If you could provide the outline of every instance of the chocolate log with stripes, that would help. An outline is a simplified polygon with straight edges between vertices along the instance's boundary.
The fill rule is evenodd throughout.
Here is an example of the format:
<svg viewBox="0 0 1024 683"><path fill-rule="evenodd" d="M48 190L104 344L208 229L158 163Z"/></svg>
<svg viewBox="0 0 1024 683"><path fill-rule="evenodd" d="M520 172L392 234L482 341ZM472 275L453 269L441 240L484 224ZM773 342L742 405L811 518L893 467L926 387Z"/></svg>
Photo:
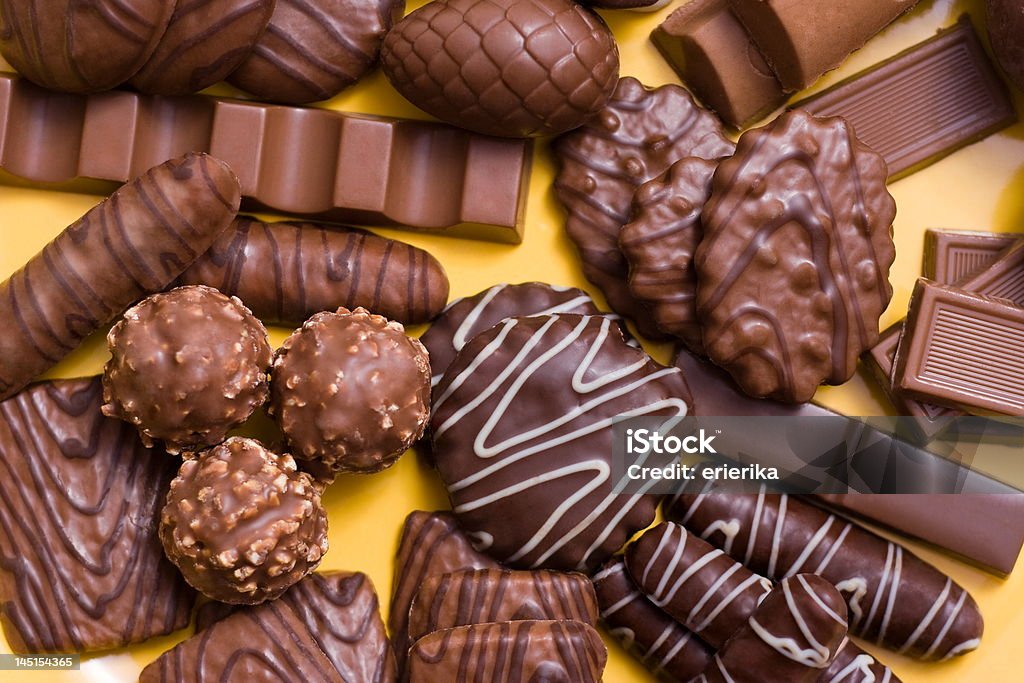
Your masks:
<svg viewBox="0 0 1024 683"><path fill-rule="evenodd" d="M9 397L76 348L84 338L122 313L127 307L148 294L163 290L208 248L234 217L240 202L239 185L234 173L223 162L204 154L188 154L155 167L123 187L60 234L24 266L0 285L0 319L8 322L0 332L0 400Z"/></svg>

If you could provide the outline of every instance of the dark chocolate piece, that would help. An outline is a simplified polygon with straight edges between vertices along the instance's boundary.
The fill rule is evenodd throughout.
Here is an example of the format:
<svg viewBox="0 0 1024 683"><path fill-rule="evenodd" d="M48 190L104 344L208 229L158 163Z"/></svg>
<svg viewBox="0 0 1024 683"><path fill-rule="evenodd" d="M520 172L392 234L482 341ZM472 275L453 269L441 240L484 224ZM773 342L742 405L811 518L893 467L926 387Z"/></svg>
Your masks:
<svg viewBox="0 0 1024 683"><path fill-rule="evenodd" d="M331 228L308 223L266 223L240 216L179 279L179 284L202 284L217 288L226 295L239 297L262 321L298 327L313 314L321 311L361 307L407 325L423 323L435 317L446 305L449 289L448 278L441 264L427 252L405 243L353 229Z"/></svg>
<svg viewBox="0 0 1024 683"><path fill-rule="evenodd" d="M1014 244L1002 253L996 261L978 272L957 282L955 286L965 291L999 299L1024 308L1024 240L1017 240Z"/></svg>
<svg viewBox="0 0 1024 683"><path fill-rule="evenodd" d="M144 669L140 677L142 683L180 683L202 680L286 680L349 683L396 683L395 665L379 610L377 595L369 578L361 573L332 571L312 574L285 592L280 599L259 606L240 608L212 623L162 655Z"/></svg>
<svg viewBox="0 0 1024 683"><path fill-rule="evenodd" d="M175 0L95 0L85 4L71 0L5 0L0 11L0 54L26 78L48 89L64 92L97 92L115 87L131 78L149 59L166 30L176 4Z"/></svg>
<svg viewBox="0 0 1024 683"><path fill-rule="evenodd" d="M408 636L409 614L411 604L421 585L432 577L465 569L489 568L498 567L498 563L473 548L469 540L457 526L454 516L447 512L432 512L414 511L406 518L399 543L394 569L393 590L388 620L388 625L400 671L404 669L404 664L411 643Z"/></svg>
<svg viewBox="0 0 1024 683"><path fill-rule="evenodd" d="M731 7L787 91L798 91L810 86L823 74L839 66L850 54L864 46L867 41L915 5L920 0L859 0L830 3L824 12L818 0L730 0Z"/></svg>
<svg viewBox="0 0 1024 683"><path fill-rule="evenodd" d="M275 9L275 0L195 0L188 2L182 0L177 3L167 28L148 61L130 80L131 86L145 93L170 96L194 93L221 81L243 62L266 27Z"/></svg>
<svg viewBox="0 0 1024 683"><path fill-rule="evenodd" d="M782 104L787 99L781 85L745 29L730 9L728 0L691 0L677 9L651 33L651 40L672 67L703 104L714 111L730 126L741 128L761 118Z"/></svg>
<svg viewBox="0 0 1024 683"><path fill-rule="evenodd" d="M628 267L618 245L620 229L629 221L633 196L638 187L665 172L674 162L686 157L715 159L732 154L735 145L725 137L720 122L710 113L700 108L685 89L671 84L650 90L632 77L621 78L612 100L591 122L555 141L554 148L560 167L555 183L556 196L568 212L566 230L579 251L587 279L599 287L616 313L635 319L644 335L655 337L662 336L650 315L630 293L627 283Z"/></svg>
<svg viewBox="0 0 1024 683"><path fill-rule="evenodd" d="M819 119L797 109L778 118L769 126L742 134L735 155L720 164L714 176L713 193L702 213L704 237L694 257L698 279L697 309L702 325L704 346L711 360L728 370L748 395L798 403L810 400L820 383L841 384L853 375L859 355L878 341L878 320L893 294L887 275L896 255L891 233L896 203L885 187L886 169L882 158L858 141L842 118Z"/></svg>
<svg viewBox="0 0 1024 683"><path fill-rule="evenodd" d="M231 74L229 82L265 101L299 104L329 99L357 81L376 64L384 37L404 11L405 0L329 0L325 2L311 2L307 0L277 0L268 26L240 67Z"/></svg>
<svg viewBox="0 0 1024 683"><path fill-rule="evenodd" d="M0 285L0 319L8 322L0 332L0 399L9 397L76 348L84 338L118 316L133 302L167 287L193 260L206 251L233 218L239 202L238 181L226 164L204 154L191 154L159 164L112 195L66 229L31 260Z"/></svg>
<svg viewBox="0 0 1024 683"><path fill-rule="evenodd" d="M1019 89L1024 90L1024 44L1020 38L1024 33L1024 5L1018 0L986 0L986 10L987 26L991 44L997 61L1010 79Z"/></svg>
<svg viewBox="0 0 1024 683"><path fill-rule="evenodd" d="M170 453L216 445L224 440L230 430L244 423L269 395L269 371L273 353L265 328L238 299L232 299L207 286L188 286L153 295L129 309L108 334L107 343L111 356L104 368L104 414L134 424L146 446L159 438Z"/></svg>
<svg viewBox="0 0 1024 683"><path fill-rule="evenodd" d="M705 669L712 656L712 650L691 632L659 608L640 592L628 574L621 558L613 558L592 578L600 609L601 618L609 633L656 675L663 680L675 683L687 683Z"/></svg>
<svg viewBox="0 0 1024 683"><path fill-rule="evenodd" d="M538 621L534 620L471 625L432 633L419 640L412 648L409 655L409 683L436 683L440 681L487 681L491 683L537 683L547 681L571 681L575 683L600 683L608 653L596 631L589 625L572 621Z"/></svg>
<svg viewBox="0 0 1024 683"><path fill-rule="evenodd" d="M611 478L612 422L616 416L686 416L690 397L681 372L655 364L644 352L626 344L616 324L605 317L560 315L509 319L474 338L459 354L436 389L431 426L434 459L460 524L477 546L500 561L516 567L573 570L596 569L637 532L653 521L657 496L622 490L623 482Z"/></svg>
<svg viewBox="0 0 1024 683"><path fill-rule="evenodd" d="M533 137L559 134L581 126L607 103L618 81L619 59L617 44L606 24L598 15L569 0L504 0L498 3L473 0L434 0L406 16L387 34L382 51L383 71L394 87L413 104L441 120L483 134L512 137Z"/></svg>
<svg viewBox="0 0 1024 683"><path fill-rule="evenodd" d="M430 633L455 627L486 623L531 620L570 620L595 625L597 618L597 603L591 581L582 574L547 571L516 571L492 568L460 571L430 577L422 584L411 605L408 634L413 642Z"/></svg>
<svg viewBox="0 0 1024 683"><path fill-rule="evenodd" d="M709 485L702 495L685 492L675 500L665 514L713 543L752 570L777 580L803 572L818 574L838 587L849 607L850 633L900 653L926 660L945 659L971 651L979 645L983 629L982 616L973 598L951 579L900 546L792 496L775 494L737 495L716 491Z"/></svg>
<svg viewBox="0 0 1024 683"><path fill-rule="evenodd" d="M920 279L913 293L908 316L894 361L893 387L923 401L960 408L972 413L1024 416L1024 309L1006 302Z"/></svg>
<svg viewBox="0 0 1024 683"><path fill-rule="evenodd" d="M38 384L0 404L0 619L8 647L15 653L52 653L83 652L121 647L186 627L195 595L164 556L157 537L156 521L163 493L175 470L174 458L144 448L132 427L101 415L102 391L99 377L85 379L52 381Z"/></svg>
<svg viewBox="0 0 1024 683"><path fill-rule="evenodd" d="M1021 240L1024 236L1019 233L997 233L969 231L927 229L925 236L922 276L942 284L951 285L978 272L997 260L1003 251Z"/></svg>
<svg viewBox="0 0 1024 683"><path fill-rule="evenodd" d="M1006 88L990 62L969 20L965 17L954 26L865 71L861 72L796 106L818 116L839 116L847 120L863 143L883 156L888 166L890 181L909 175L964 147L1016 122L1017 115Z"/></svg>
<svg viewBox="0 0 1024 683"><path fill-rule="evenodd" d="M430 391L430 366L427 352L419 340L405 336L402 325L358 308L351 312L341 307L337 312L318 313L292 334L275 354L268 412L281 428L298 458L315 461L335 472L373 473L390 467L424 433L429 417Z"/></svg>
<svg viewBox="0 0 1024 683"><path fill-rule="evenodd" d="M0 167L13 175L37 182L66 183L77 178L124 182L175 154L204 150L224 160L239 177L247 207L358 225L392 226L509 243L521 242L532 146L521 140L501 140L469 133L438 124L205 97L163 98L118 91L84 98L50 93L14 76L0 75ZM73 189L96 193L97 183L77 183Z"/></svg>
<svg viewBox="0 0 1024 683"><path fill-rule="evenodd" d="M620 248L629 265L629 289L633 296L648 307L659 329L683 340L687 347L697 352L703 350L702 335L696 309L697 280L693 260L694 253L702 237L701 212L711 193L711 180L717 164L706 160L691 157L676 162L664 175L641 186L635 195L632 220L623 227L619 237Z"/></svg>

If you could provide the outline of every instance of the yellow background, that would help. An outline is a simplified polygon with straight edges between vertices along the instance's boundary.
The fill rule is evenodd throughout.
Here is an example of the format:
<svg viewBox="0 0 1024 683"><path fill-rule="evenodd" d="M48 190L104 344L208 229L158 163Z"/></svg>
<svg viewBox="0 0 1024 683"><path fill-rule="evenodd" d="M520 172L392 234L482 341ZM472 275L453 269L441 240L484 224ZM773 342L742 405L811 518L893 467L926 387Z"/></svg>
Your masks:
<svg viewBox="0 0 1024 683"><path fill-rule="evenodd" d="M890 186L899 206L895 234L898 255L892 278L896 294L882 324L886 325L902 317L919 268L924 228L931 227L1009 231L1024 230L1024 125L1018 125ZM362 570L372 577L386 612L390 594L393 555L402 521L410 510L448 507L437 477L409 453L391 470L372 476L344 476L326 492L331 548L320 568ZM581 276L576 257L562 230L563 215L550 190L555 168L546 145L539 142L530 190L525 242L515 247L388 231L383 232L429 250L441 260L451 277L452 297L470 295L494 283L540 280L592 289ZM915 543L908 544L967 588L980 604L986 620L986 633L980 650L947 664L921 664L890 653L878 653L906 683L1001 683L1024 680L1020 660L1024 629L1024 569L1004 581ZM14 271L56 234L97 202L97 197L0 186L0 279ZM984 36L982 1L924 0L918 9L892 26L819 84L820 88L920 41L968 10ZM679 80L646 39L650 31L682 2L677 0L657 13L604 12L620 44L623 75L634 75L650 86ZM80 673L0 673L2 681L134 681L141 667L188 634L184 631L126 650L86 657ZM396 95L378 71L327 105L335 109L421 118L426 116ZM822 389L819 397L832 406L857 415L883 414L887 407L863 372L843 387ZM99 333L47 376L70 377L100 373L107 353ZM654 680L644 669L609 640L610 659L605 678L610 683L628 683ZM648 345L648 350L664 362L669 358L669 347ZM279 344L289 330L271 329L272 342ZM1024 112L1024 96L1017 92L1017 109ZM413 0L410 11L424 3ZM225 85L214 92L231 93Z"/></svg>

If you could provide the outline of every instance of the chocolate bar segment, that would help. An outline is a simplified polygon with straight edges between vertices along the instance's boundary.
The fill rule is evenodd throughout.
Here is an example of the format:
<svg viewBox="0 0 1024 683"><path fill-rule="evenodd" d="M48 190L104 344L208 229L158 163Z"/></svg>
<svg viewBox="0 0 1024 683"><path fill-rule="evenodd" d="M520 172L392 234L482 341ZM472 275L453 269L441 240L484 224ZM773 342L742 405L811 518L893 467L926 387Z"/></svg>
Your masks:
<svg viewBox="0 0 1024 683"><path fill-rule="evenodd" d="M951 285L978 272L982 269L996 261L1002 252L1024 238L1024 234L928 229L925 235L925 242L922 271L923 276L940 284Z"/></svg>
<svg viewBox="0 0 1024 683"><path fill-rule="evenodd" d="M1024 307L1024 240L1018 240L1015 244L1002 253L994 263L973 275L956 283L956 287L965 291L1003 300L1018 306Z"/></svg>
<svg viewBox="0 0 1024 683"><path fill-rule="evenodd" d="M923 401L958 407L975 414L997 414L1024 417L1024 309L1002 301L920 279L914 291L907 320L896 355L892 382L895 388Z"/></svg>
<svg viewBox="0 0 1024 683"><path fill-rule="evenodd" d="M846 118L862 141L884 157L889 167L889 179L894 180L919 170L962 148L1014 123L1017 115L1007 90L988 58L969 20L965 17L952 27L878 65L851 77L797 106L818 116L840 116ZM841 3L845 8L859 3Z"/></svg>
<svg viewBox="0 0 1024 683"><path fill-rule="evenodd" d="M102 391L99 377L39 383L0 404L0 619L8 645L16 653L52 653L85 652L120 647L187 626L195 594L165 557L157 536L157 520L164 493L177 466L171 456L144 448L132 426L101 415Z"/></svg>

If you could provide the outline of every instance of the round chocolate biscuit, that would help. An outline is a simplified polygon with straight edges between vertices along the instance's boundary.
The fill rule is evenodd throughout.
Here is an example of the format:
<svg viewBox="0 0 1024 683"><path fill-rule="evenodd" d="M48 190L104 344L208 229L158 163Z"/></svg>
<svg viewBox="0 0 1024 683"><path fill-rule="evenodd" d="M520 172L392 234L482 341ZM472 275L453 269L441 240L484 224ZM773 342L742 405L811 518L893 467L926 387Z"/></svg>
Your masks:
<svg viewBox="0 0 1024 683"><path fill-rule="evenodd" d="M893 293L887 275L896 255L891 234L896 205L886 188L887 168L883 158L860 142L842 118L816 118L798 109L783 115L767 127L743 133L734 156L722 162L715 173L711 197L701 213L704 235L695 257L698 282L697 304L706 352L713 361L727 370L748 395L796 403L810 401L820 383L845 383L855 371L858 357L879 340L878 322Z"/></svg>
<svg viewBox="0 0 1024 683"><path fill-rule="evenodd" d="M92 0L85 2L74 0L0 0L0 53L22 76L39 85L55 91L79 93L99 92L116 87L131 78L149 60L166 29L176 4L175 0Z"/></svg>
<svg viewBox="0 0 1024 683"><path fill-rule="evenodd" d="M624 226L619 236L619 245L629 266L629 287L631 294L648 307L659 329L681 339L692 351L702 352L701 330L696 312L696 295L697 281L693 261L693 255L702 237L701 211L711 192L711 182L717 163L689 156L675 163L666 173L640 187L634 197L632 221Z"/></svg>
<svg viewBox="0 0 1024 683"><path fill-rule="evenodd" d="M510 137L552 136L580 126L604 106L618 82L619 50L610 31L600 16L570 0L434 0L402 19L386 37L382 54L384 73L397 90L412 103L440 120L483 134Z"/></svg>
<svg viewBox="0 0 1024 683"><path fill-rule="evenodd" d="M990 37L992 49L998 62L1012 82L1020 89L1024 91L1024 0L987 0L986 4L988 33Z"/></svg>
<svg viewBox="0 0 1024 683"><path fill-rule="evenodd" d="M605 317L562 314L508 319L474 338L462 349L436 389L431 426L434 459L461 526L479 549L511 567L568 570L593 570L653 520L658 496L621 490L623 483L612 478L613 419L619 415L685 416L691 397L680 371L659 366L642 351L628 345L615 322Z"/></svg>
<svg viewBox="0 0 1024 683"><path fill-rule="evenodd" d="M277 0L275 9L266 30L242 64L228 79L231 84L263 100L288 104L302 104L329 99L357 81L377 64L384 37L404 12L405 0Z"/></svg>
<svg viewBox="0 0 1024 683"><path fill-rule="evenodd" d="M131 79L130 84L143 93L172 96L197 92L222 80L243 62L266 27L274 8L275 0L179 0L166 31L148 61Z"/></svg>

